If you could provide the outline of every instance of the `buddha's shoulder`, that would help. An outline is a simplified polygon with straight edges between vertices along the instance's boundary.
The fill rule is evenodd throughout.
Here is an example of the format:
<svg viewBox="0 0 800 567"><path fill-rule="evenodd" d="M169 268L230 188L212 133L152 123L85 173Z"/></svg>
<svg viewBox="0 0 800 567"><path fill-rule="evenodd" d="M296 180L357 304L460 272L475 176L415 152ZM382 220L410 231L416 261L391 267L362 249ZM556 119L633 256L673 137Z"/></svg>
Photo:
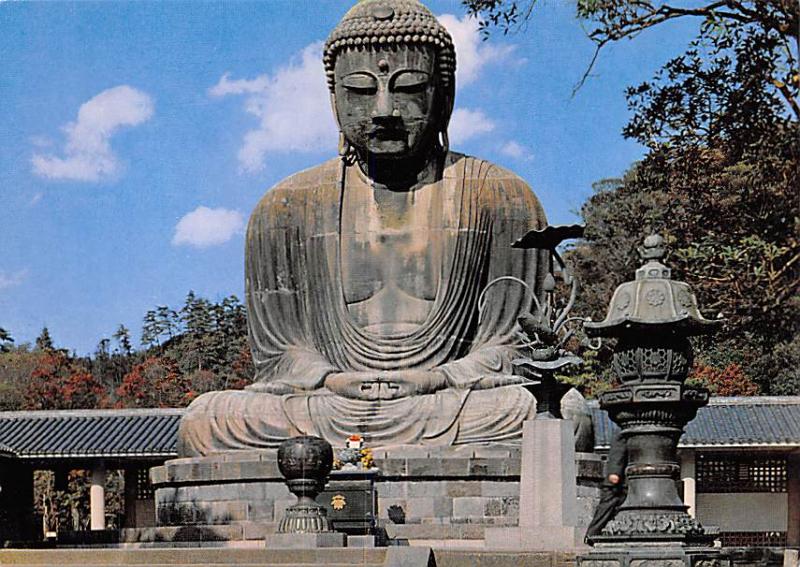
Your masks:
<svg viewBox="0 0 800 567"><path fill-rule="evenodd" d="M487 160L477 157L456 152L449 152L446 160L444 175L455 177L462 179L502 181L505 180L512 184L528 186L526 182L519 176L510 170Z"/></svg>
<svg viewBox="0 0 800 567"><path fill-rule="evenodd" d="M341 162L341 158L333 158L323 163L301 171L285 178L270 188L263 196L255 209L254 213L263 212L277 208L282 208L286 205L328 198L337 192Z"/></svg>
<svg viewBox="0 0 800 567"><path fill-rule="evenodd" d="M476 157L455 152L449 152L444 172L445 177L450 177L467 182L483 190L487 190L494 193L499 193L498 197L522 198L536 200L533 190L527 182L510 170L487 160Z"/></svg>

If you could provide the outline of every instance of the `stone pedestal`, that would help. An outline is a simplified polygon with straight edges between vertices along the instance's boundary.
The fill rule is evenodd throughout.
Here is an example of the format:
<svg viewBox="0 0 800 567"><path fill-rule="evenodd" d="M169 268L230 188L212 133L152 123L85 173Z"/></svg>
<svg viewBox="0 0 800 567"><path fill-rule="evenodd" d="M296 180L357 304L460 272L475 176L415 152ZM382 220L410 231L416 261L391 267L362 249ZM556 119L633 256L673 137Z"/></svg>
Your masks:
<svg viewBox="0 0 800 567"><path fill-rule="evenodd" d="M559 419L538 419L524 422L521 462L519 523L515 528L487 528L485 532L485 544L488 549L518 549L544 551L567 551L581 547L585 528L580 527L577 492L577 472L575 456L573 426L571 421Z"/></svg>

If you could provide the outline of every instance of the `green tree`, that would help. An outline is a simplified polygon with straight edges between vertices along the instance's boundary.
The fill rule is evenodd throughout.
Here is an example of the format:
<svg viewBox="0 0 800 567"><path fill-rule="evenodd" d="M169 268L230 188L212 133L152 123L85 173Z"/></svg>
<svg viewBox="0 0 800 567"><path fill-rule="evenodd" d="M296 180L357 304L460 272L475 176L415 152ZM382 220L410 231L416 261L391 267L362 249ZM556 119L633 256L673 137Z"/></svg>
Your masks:
<svg viewBox="0 0 800 567"><path fill-rule="evenodd" d="M632 38L650 28L681 17L698 20L698 35L683 54L669 62L649 81L626 90L632 117L622 133L647 147L647 155L621 178L601 181L581 212L587 227L585 239L568 254L584 284L579 311L601 319L615 286L631 276L638 263L635 250L647 233L658 231L665 235L673 253L669 261L675 277L691 283L704 310L726 316L724 330L712 341L699 341L697 380L704 379L721 391L735 391L733 384L741 377L741 393L754 393L747 381L755 379L764 393L800 393L800 381L789 376L800 359L798 344L800 268L800 201L797 196L800 149L798 145L798 26L800 7L795 0L673 0L577 0L576 14L584 23L599 52L607 43ZM495 26L507 32L535 13L536 0L464 0L469 10L484 17L484 32L488 35Z"/></svg>
<svg viewBox="0 0 800 567"><path fill-rule="evenodd" d="M112 336L117 342L120 353L125 356L131 356L133 353L133 349L130 336L130 330L121 324Z"/></svg>
<svg viewBox="0 0 800 567"><path fill-rule="evenodd" d="M36 338L35 343L36 348L41 351L51 351L55 349L54 344L48 329L45 325L42 330L39 336Z"/></svg>
<svg viewBox="0 0 800 567"><path fill-rule="evenodd" d="M796 340L800 318L798 291L800 280L800 202L796 194L800 156L798 119L772 81L779 43L771 45L741 29L728 34L705 33L687 53L669 62L652 81L627 90L633 116L624 133L649 147L648 155L621 179L600 185L581 211L587 226L587 241L574 249L571 256L586 284L585 309L598 317L618 279L627 278L637 264L635 249L647 232L660 231L666 236L674 255L670 261L677 277L691 283L703 308L726 317L725 327L715 342L700 341L699 356L705 364L722 371L736 363L766 392L791 393L776 382L778 375L766 370L780 363L782 353Z"/></svg>
<svg viewBox="0 0 800 567"><path fill-rule="evenodd" d="M596 44L596 51L577 87L586 80L602 48L610 43L626 39L632 39L648 29L676 19L697 19L700 23L702 33L711 33L721 36L746 30L750 37L781 45L781 50L774 53L776 57L770 82L797 116L800 112L797 101L798 88L800 81L798 77L797 52L800 39L800 8L795 0L576 0L576 17L584 23L588 37ZM461 0L469 13L480 18L482 30L486 38L495 27L506 34L519 28L522 23L534 16L538 0Z"/></svg>
<svg viewBox="0 0 800 567"><path fill-rule="evenodd" d="M0 328L0 353L8 352L13 345L14 340L11 335L8 331L1 327Z"/></svg>

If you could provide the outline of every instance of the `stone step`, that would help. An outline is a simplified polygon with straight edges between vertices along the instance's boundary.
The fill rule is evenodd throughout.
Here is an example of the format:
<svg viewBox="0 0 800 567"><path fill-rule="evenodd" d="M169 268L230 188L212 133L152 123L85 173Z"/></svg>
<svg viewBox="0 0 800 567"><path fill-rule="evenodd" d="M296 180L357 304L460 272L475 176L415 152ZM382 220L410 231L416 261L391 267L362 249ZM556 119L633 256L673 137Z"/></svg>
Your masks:
<svg viewBox="0 0 800 567"><path fill-rule="evenodd" d="M116 567L121 565L154 567L169 566L194 567L301 567L319 565L339 567L427 567L432 557L431 548L419 547L363 548L278 549L222 547L218 548L201 548L177 547L173 548L143 548L135 549L113 548L51 549L47 550L11 549L0 550L0 565L24 567Z"/></svg>
<svg viewBox="0 0 800 567"><path fill-rule="evenodd" d="M292 565L319 564L319 558L325 557L327 564L356 565L382 565L387 555L386 549L348 549L344 548L308 550L304 549L292 550L286 549L185 548L131 549L107 548L81 549L23 550L0 550L0 565L57 565L61 567L103 567L107 565L179 565L183 566L206 565Z"/></svg>
<svg viewBox="0 0 800 567"><path fill-rule="evenodd" d="M317 567L323 564L315 563L248 563L244 564L227 562L225 563L197 563L193 564L179 563L169 563L147 564L150 567L174 567L179 564L183 567L282 567L289 565L293 567ZM381 567L383 563L325 563L326 567L352 567L355 565L369 567ZM16 563L20 567L60 567L61 564L47 563ZM110 563L108 564L92 564L92 567L119 567L125 563Z"/></svg>
<svg viewBox="0 0 800 567"><path fill-rule="evenodd" d="M192 548L188 547L127 549L113 548L36 550L0 549L0 566L31 567L110 567L131 566L164 567L307 567L324 565L330 567L427 567L432 564L438 567L463 567L467 566L500 567L574 567L575 554L560 552L530 552L494 551L482 549L437 549L433 553L429 547L401 547L356 549L352 548L334 548L311 550L290 550L243 548Z"/></svg>

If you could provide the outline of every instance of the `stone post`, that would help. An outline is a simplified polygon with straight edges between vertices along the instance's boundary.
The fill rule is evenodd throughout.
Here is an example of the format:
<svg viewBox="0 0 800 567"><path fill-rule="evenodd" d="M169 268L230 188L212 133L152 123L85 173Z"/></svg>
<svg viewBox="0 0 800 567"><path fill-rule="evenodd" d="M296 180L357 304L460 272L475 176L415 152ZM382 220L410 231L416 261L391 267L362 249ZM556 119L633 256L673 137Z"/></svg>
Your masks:
<svg viewBox="0 0 800 567"><path fill-rule="evenodd" d="M573 550L581 546L585 528L578 528L577 473L575 458L575 440L572 420L549 418L524 421L521 461L519 522L518 527L506 528L486 528L485 533L485 547L493 549L507 549L541 551L564 551Z"/></svg>
<svg viewBox="0 0 800 567"><path fill-rule="evenodd" d="M519 522L520 527L559 526L577 526L577 497L575 456L573 426L571 421L560 419L538 419L524 422L521 473L520 511Z"/></svg>
<svg viewBox="0 0 800 567"><path fill-rule="evenodd" d="M684 504L687 508L687 512L691 517L696 518L696 495L695 450L686 450L680 453L680 475L683 485L683 500Z"/></svg>
<svg viewBox="0 0 800 567"><path fill-rule="evenodd" d="M105 487L106 469L104 461L98 461L93 467L91 471L90 502L90 530L104 530L106 526L105 523Z"/></svg>

